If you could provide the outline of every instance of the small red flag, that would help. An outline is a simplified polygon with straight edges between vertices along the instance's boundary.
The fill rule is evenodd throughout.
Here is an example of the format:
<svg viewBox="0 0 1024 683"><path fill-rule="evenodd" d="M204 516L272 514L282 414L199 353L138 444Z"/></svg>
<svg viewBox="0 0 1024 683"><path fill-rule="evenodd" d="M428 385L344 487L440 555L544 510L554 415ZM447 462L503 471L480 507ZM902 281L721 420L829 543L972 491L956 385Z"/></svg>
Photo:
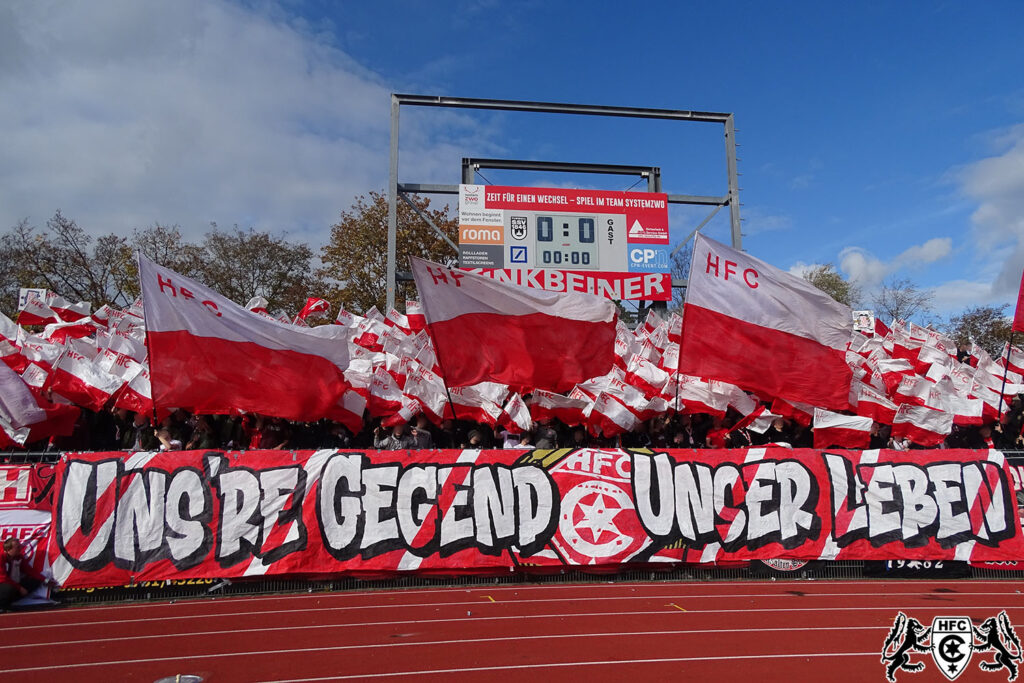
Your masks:
<svg viewBox="0 0 1024 683"><path fill-rule="evenodd" d="M1012 329L1012 331L1024 331L1024 274L1022 274L1021 286L1019 292Z"/></svg>

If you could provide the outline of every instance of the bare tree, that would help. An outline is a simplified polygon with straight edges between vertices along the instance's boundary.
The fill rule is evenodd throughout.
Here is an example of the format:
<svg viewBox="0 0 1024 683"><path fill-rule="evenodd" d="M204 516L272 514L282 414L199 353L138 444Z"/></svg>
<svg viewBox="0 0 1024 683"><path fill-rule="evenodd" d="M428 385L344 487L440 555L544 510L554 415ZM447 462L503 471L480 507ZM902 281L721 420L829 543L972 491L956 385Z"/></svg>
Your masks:
<svg viewBox="0 0 1024 683"><path fill-rule="evenodd" d="M932 309L931 305L933 297L931 290L921 289L909 279L898 279L893 276L886 280L874 298L876 315L883 314L891 320L908 320L917 315L922 315L930 313Z"/></svg>

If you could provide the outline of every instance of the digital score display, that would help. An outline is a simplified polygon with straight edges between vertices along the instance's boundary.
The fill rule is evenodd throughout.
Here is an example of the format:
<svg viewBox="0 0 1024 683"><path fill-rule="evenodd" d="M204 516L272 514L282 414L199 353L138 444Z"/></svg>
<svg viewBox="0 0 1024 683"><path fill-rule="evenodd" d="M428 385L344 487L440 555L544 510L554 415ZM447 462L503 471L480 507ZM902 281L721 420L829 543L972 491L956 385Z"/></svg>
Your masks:
<svg viewBox="0 0 1024 683"><path fill-rule="evenodd" d="M597 216L593 215L586 216L558 214L556 215L535 215L535 224L537 265L541 267L564 268L575 270L594 270L599 268L597 237Z"/></svg>
<svg viewBox="0 0 1024 683"><path fill-rule="evenodd" d="M618 299L667 300L671 295L667 196L660 193L629 192L602 190L474 185L462 184L459 197L459 266L481 272L496 272L536 287L544 279L543 289L557 288L560 281L575 291L590 291Z"/></svg>

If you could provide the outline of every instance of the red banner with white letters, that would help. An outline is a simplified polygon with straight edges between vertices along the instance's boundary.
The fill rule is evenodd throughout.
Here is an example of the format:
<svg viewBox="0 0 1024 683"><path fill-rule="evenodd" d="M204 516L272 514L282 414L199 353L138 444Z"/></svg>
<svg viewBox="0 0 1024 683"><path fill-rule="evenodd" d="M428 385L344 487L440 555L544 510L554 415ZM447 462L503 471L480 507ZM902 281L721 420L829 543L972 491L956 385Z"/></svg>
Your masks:
<svg viewBox="0 0 1024 683"><path fill-rule="evenodd" d="M418 451L202 452L69 454L58 468L48 555L57 581L68 587L119 585L149 580L286 575L506 572L555 569L569 565L615 568L639 563L678 562L723 563L755 559L878 559L1012 561L1024 559L1013 481L1002 453L994 451L831 451L754 448L750 449L653 451L609 449Z"/></svg>

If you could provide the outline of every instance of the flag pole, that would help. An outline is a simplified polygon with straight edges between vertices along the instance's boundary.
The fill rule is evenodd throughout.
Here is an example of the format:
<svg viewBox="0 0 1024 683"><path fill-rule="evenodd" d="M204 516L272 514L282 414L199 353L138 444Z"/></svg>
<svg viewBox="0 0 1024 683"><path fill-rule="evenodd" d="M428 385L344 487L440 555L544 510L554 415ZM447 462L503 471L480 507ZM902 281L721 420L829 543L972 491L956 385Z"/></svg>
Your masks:
<svg viewBox="0 0 1024 683"><path fill-rule="evenodd" d="M440 375L452 413L452 420L458 419L454 404L448 387L443 364L441 362L441 353L437 341L432 332L430 324L431 318L428 305L425 298L419 290L419 283L416 281L417 291L420 295L420 300L426 322L425 329L433 346L438 367L441 371ZM410 257L410 267L415 275L415 269L412 268L412 257ZM442 414L441 419L444 419Z"/></svg>
<svg viewBox="0 0 1024 683"><path fill-rule="evenodd" d="M152 426L154 430L158 427L156 400L152 390L152 358L150 350L150 334L149 325L146 325L146 312L145 297L142 298L143 319L143 323L145 327L144 344L146 351L146 365L150 373L151 388L150 388L152 408ZM137 274L139 278L140 294L140 298L142 295L142 273L141 260L142 254L141 250L136 250L136 256Z"/></svg>
<svg viewBox="0 0 1024 683"><path fill-rule="evenodd" d="M1006 351L1006 357L1004 360L1004 375L1002 380L1002 384L1000 392L999 408L997 410L997 420L1001 423L1001 415L1005 388L1007 381L1009 367L1009 363L1014 340L1015 330L1011 330L1011 334Z"/></svg>

